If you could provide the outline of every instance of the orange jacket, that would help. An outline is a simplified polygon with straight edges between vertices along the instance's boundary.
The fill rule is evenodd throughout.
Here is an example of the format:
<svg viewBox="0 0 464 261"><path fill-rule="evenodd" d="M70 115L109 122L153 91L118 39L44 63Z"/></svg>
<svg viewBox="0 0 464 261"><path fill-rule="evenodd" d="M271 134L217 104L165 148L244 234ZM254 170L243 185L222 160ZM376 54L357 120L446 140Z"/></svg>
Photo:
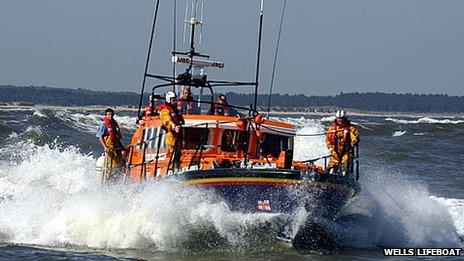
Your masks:
<svg viewBox="0 0 464 261"><path fill-rule="evenodd" d="M326 134L326 144L329 149L336 149L338 152L344 148L350 148L355 145L359 142L359 133L356 127L354 126L348 121L346 124L342 125L334 122L328 130Z"/></svg>
<svg viewBox="0 0 464 261"><path fill-rule="evenodd" d="M175 132L175 127L177 126L181 126L184 124L184 120L182 116L178 111L176 107L174 107L169 104L166 103L159 107L160 111L160 116L162 127L166 132L165 139L165 141L166 145L171 146L175 146L175 143L178 137L178 133Z"/></svg>

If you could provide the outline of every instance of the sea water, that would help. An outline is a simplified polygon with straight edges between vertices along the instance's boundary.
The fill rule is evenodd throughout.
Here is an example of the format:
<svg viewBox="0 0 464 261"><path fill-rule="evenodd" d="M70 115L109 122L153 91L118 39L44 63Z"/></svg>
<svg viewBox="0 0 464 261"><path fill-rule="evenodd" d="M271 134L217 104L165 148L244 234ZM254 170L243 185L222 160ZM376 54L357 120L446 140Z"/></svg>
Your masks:
<svg viewBox="0 0 464 261"><path fill-rule="evenodd" d="M1 108L0 118L0 259L61 258L105 260L115 258L164 259L189 259L193 258L212 259L275 259L309 257L318 259L335 258L370 258L383 257L382 247L461 247L464 234L464 197L463 184L464 118L460 116L354 116L350 118L360 129L361 193L350 201L335 220L326 220L324 224L341 247L322 251L292 249L289 245L277 239L276 225L280 220L278 215L236 213L229 210L225 204L211 192L183 186L176 180L142 184L117 184L102 187L95 171L95 161L102 151L95 136L101 117L100 111L82 108L75 109L57 108ZM295 140L295 158L299 160L314 159L328 154L323 134L332 121L331 117L313 115L309 116L275 116L276 119L296 124L298 136ZM135 128L135 111L116 111L116 117L123 130L126 144ZM295 232L309 214L302 210L290 221L289 225Z"/></svg>

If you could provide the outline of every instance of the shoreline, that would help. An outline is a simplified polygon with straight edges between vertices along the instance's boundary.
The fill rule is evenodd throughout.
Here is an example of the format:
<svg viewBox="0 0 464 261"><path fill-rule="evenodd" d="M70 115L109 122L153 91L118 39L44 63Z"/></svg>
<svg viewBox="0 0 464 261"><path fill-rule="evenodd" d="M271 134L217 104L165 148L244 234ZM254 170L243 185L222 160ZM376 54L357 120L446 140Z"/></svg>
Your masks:
<svg viewBox="0 0 464 261"><path fill-rule="evenodd" d="M346 110L349 116L378 117L393 117L397 116L413 118L414 117L464 117L464 113L430 113L408 112L390 112L368 111L351 110L348 108ZM20 109L24 110L31 109L29 110L38 109L59 109L80 110L84 109L91 110L100 110L104 111L106 108L110 107L118 111L138 111L138 108L133 107L129 106L114 106L98 105L76 106L66 106L46 105L42 105L38 104L36 105L0 105L0 109ZM334 112L324 112L302 111L272 111L271 109L270 114L272 115L279 116L283 115L296 116L303 116L307 115L312 116L321 116L326 117L333 116ZM303 111L306 108L302 108ZM262 114L266 114L263 111Z"/></svg>
<svg viewBox="0 0 464 261"><path fill-rule="evenodd" d="M351 111L348 109L346 109L348 116L352 116L375 117L393 117L397 116L413 118L420 117L464 117L464 113L429 113L407 112L388 112L366 111ZM292 111L288 112L280 111L270 111L270 114L275 115L281 115L302 116L306 115L317 116L325 116L329 117L334 115L334 113L328 112L298 112Z"/></svg>

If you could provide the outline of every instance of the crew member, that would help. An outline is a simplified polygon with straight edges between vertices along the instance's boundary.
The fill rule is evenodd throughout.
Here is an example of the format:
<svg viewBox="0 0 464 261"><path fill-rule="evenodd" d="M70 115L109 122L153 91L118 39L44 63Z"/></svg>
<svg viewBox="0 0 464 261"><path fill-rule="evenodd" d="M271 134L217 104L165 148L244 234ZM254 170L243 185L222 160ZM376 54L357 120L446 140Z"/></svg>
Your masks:
<svg viewBox="0 0 464 261"><path fill-rule="evenodd" d="M328 170L332 173L338 170L345 174L350 170L350 164L352 160L353 148L358 144L359 140L359 133L356 127L352 125L348 119L345 110L338 110L336 113L336 118L333 123L328 130L326 136L326 142L327 146L330 151L331 155L330 161L328 165Z"/></svg>
<svg viewBox="0 0 464 261"><path fill-rule="evenodd" d="M177 108L181 114L197 114L199 113L199 109L197 105L195 103L193 97L192 97L190 88L187 86L183 86L179 98L177 102Z"/></svg>
<svg viewBox="0 0 464 261"><path fill-rule="evenodd" d="M122 134L118 124L114 118L114 110L110 108L105 110L105 115L102 119L99 129L96 135L105 153L107 173L105 177L107 181L111 176L111 169L122 167L124 164L124 159L122 155L124 148L122 144Z"/></svg>
<svg viewBox="0 0 464 261"><path fill-rule="evenodd" d="M176 94L172 91L166 92L166 102L160 106L158 108L160 112L160 116L162 127L166 132L165 139L165 144L168 146L166 156L171 162L172 169L179 169L180 165L180 160L182 145L182 125L184 124L184 120L182 116L179 112L177 108Z"/></svg>
<svg viewBox="0 0 464 261"><path fill-rule="evenodd" d="M150 117L158 114L155 107L156 106L156 102L155 95L150 94L148 100L148 106L147 106L143 109L139 115L138 120L140 120L138 121L147 119Z"/></svg>
<svg viewBox="0 0 464 261"><path fill-rule="evenodd" d="M220 94L217 101L214 104L214 115L230 116L230 109L228 105L226 95L222 94Z"/></svg>

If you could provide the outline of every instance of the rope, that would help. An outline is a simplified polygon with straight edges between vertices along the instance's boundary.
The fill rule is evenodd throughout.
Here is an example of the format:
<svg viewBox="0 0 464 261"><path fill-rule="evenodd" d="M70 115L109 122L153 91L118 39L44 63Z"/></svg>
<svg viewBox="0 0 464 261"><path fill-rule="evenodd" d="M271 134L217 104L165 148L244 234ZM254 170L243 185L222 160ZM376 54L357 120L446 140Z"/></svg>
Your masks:
<svg viewBox="0 0 464 261"><path fill-rule="evenodd" d="M270 88L268 103L267 116L268 118L269 116L270 110L271 98L273 90L274 80L275 76L275 72L277 61L279 48L280 44L281 34L283 23L286 7L287 0L284 0L283 5L280 22L276 47L274 58L273 68L272 72Z"/></svg>

